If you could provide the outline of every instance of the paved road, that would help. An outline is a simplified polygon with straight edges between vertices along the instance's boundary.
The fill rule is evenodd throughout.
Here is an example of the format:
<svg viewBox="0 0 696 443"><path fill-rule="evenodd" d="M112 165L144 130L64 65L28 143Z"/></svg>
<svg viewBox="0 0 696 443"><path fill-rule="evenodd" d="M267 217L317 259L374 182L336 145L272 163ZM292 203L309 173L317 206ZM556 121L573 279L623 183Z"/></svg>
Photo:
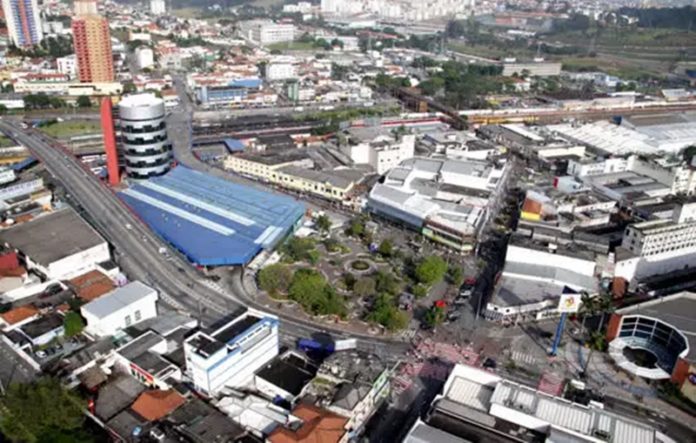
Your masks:
<svg viewBox="0 0 696 443"><path fill-rule="evenodd" d="M204 276L177 255L164 256L158 250L168 247L142 223L113 192L101 182L74 157L60 147L51 145L51 141L42 135L22 129L17 121L3 120L0 124L0 129L28 148L45 164L47 168L64 186L73 199L78 202L91 222L113 246L115 255L119 263L131 278L140 280L156 288L160 293L163 302L178 310L189 313L208 325L243 306L269 311L259 305L238 285L233 293L223 293L210 287ZM273 312L281 318L281 329L285 342L289 343L299 337L306 337L318 332L341 333L339 329L319 326L311 322L293 318L281 312ZM366 335L358 336L360 348L376 352L385 356L398 356L407 349L408 345L390 339ZM238 267L232 274L241 281L244 271Z"/></svg>

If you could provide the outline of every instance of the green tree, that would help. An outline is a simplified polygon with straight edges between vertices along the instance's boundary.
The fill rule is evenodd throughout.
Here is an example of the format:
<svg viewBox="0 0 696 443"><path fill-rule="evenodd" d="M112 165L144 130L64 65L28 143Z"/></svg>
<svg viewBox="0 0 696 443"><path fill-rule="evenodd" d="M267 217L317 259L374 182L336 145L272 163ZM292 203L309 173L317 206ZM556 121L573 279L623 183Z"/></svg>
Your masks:
<svg viewBox="0 0 696 443"><path fill-rule="evenodd" d="M315 249L315 242L310 238L291 237L283 246L281 250L291 262L310 260L311 258L311 254Z"/></svg>
<svg viewBox="0 0 696 443"><path fill-rule="evenodd" d="M4 104L0 104L0 115L2 115L6 114L8 110L7 108Z"/></svg>
<svg viewBox="0 0 696 443"><path fill-rule="evenodd" d="M64 335L67 337L72 337L80 334L85 326L84 320L82 318L77 312L69 312L65 315L63 324L64 328Z"/></svg>
<svg viewBox="0 0 696 443"><path fill-rule="evenodd" d="M384 257L388 257L392 256L393 252L393 244L392 240L387 238L382 241L379 246L377 250L378 253Z"/></svg>
<svg viewBox="0 0 696 443"><path fill-rule="evenodd" d="M293 276L292 270L287 266L280 263L276 263L261 269L258 276L259 287L270 294L274 295L280 292L286 292L288 289L292 280Z"/></svg>
<svg viewBox="0 0 696 443"><path fill-rule="evenodd" d="M448 271L448 277L451 284L457 287L461 286L464 281L464 273L462 267L457 265L451 265Z"/></svg>
<svg viewBox="0 0 696 443"><path fill-rule="evenodd" d="M440 257L435 255L424 258L415 270L415 276L418 281L427 285L431 285L442 280L442 279L447 271L447 263Z"/></svg>
<svg viewBox="0 0 696 443"><path fill-rule="evenodd" d="M380 294L375 301L370 312L367 316L367 320L371 322L380 324L390 331L394 331L404 329L408 324L408 316L394 305L392 297L387 294Z"/></svg>
<svg viewBox="0 0 696 443"><path fill-rule="evenodd" d="M21 442L34 443L42 441L50 441L43 436L62 432L71 433L80 429L84 420L83 410L85 406L84 401L74 393L64 388L58 380L50 378L43 378L28 384L13 384L8 387L4 396L1 400L3 411L0 421L0 430L6 437L15 442Z"/></svg>
<svg viewBox="0 0 696 443"><path fill-rule="evenodd" d="M439 325L444 321L445 317L445 309L441 307L436 306L432 306L431 308L426 311L424 315L423 320L427 325L431 327L435 327Z"/></svg>
<svg viewBox="0 0 696 443"><path fill-rule="evenodd" d="M364 277L359 279L354 283L353 288L353 292L356 296L361 297L365 297L373 295L376 293L376 283L374 279L369 277Z"/></svg>
<svg viewBox="0 0 696 443"><path fill-rule="evenodd" d="M401 292L401 284L399 280L391 273L380 270L374 276L376 284L376 288L378 293L384 293L394 295L396 295Z"/></svg>
<svg viewBox="0 0 696 443"><path fill-rule="evenodd" d="M347 231L348 235L355 237L361 237L365 231L365 225L363 221L359 218L354 218L351 222L349 227Z"/></svg>
<svg viewBox="0 0 696 443"><path fill-rule="evenodd" d="M426 297L428 293L428 289L425 285L421 284L418 284L413 287L413 295L418 299Z"/></svg>
<svg viewBox="0 0 696 443"><path fill-rule="evenodd" d="M87 96L79 96L77 100L77 105L80 107L84 108L91 107L92 103L89 97Z"/></svg>
<svg viewBox="0 0 696 443"><path fill-rule="evenodd" d="M127 82L123 83L123 93L126 94L133 93L137 92L137 88L135 84L134 83L129 81L130 82Z"/></svg>
<svg viewBox="0 0 696 443"><path fill-rule="evenodd" d="M342 317L346 316L346 309L344 300L335 291L332 287L328 285L324 277L318 272L312 269L299 269L295 273L288 291L289 298L297 302L307 311L315 315L338 315Z"/></svg>
<svg viewBox="0 0 696 443"><path fill-rule="evenodd" d="M316 227L320 232L327 233L329 232L332 226L332 224L331 220L328 216L323 214L323 215L318 216L315 220L315 225Z"/></svg>

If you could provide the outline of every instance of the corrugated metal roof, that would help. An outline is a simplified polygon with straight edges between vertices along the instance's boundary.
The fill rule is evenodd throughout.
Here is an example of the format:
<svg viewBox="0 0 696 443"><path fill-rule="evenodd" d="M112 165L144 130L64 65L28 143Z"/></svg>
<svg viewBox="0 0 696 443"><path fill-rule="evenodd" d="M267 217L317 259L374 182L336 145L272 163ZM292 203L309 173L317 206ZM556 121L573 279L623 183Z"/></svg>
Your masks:
<svg viewBox="0 0 696 443"><path fill-rule="evenodd" d="M81 309L88 312L98 318L103 318L119 310L155 293L154 289L138 281L134 281L129 283L122 287L116 289L110 293L103 296L82 306Z"/></svg>
<svg viewBox="0 0 696 443"><path fill-rule="evenodd" d="M233 183L182 167L177 167L164 176L150 179L120 193L121 198L147 223L163 238L188 257L194 263L208 266L246 264L262 249L274 246L285 234L289 233L304 214L304 206L293 199Z"/></svg>
<svg viewBox="0 0 696 443"><path fill-rule="evenodd" d="M488 411L493 390L489 387L463 378L456 378L453 382L450 388L446 394L446 397L454 401L479 410Z"/></svg>

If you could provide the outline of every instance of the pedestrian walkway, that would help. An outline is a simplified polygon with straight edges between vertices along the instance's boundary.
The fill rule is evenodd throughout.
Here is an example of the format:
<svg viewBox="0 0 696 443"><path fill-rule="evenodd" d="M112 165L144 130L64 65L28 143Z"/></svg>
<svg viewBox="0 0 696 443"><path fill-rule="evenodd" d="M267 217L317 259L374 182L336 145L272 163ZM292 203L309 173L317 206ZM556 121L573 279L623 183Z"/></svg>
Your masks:
<svg viewBox="0 0 696 443"><path fill-rule="evenodd" d="M512 351L511 357L515 362L532 366L537 364L538 359L529 353L518 351L514 350L516 351Z"/></svg>

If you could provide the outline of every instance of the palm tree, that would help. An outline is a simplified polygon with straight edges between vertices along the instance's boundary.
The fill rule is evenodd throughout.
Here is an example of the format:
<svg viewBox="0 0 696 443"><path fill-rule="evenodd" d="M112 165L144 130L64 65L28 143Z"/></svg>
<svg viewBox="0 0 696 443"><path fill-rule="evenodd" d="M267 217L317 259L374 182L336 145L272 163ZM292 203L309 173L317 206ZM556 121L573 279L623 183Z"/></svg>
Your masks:
<svg viewBox="0 0 696 443"><path fill-rule="evenodd" d="M597 304L597 312L601 314L600 322L596 332L601 332L604 322L605 318L605 314L612 313L615 309L611 295L606 293L602 293L596 300Z"/></svg>
<svg viewBox="0 0 696 443"><path fill-rule="evenodd" d="M597 306L596 301L596 297L591 296L588 292L582 290L581 295L581 301L580 312L582 316L581 331L585 332L585 322L588 316L595 315Z"/></svg>

